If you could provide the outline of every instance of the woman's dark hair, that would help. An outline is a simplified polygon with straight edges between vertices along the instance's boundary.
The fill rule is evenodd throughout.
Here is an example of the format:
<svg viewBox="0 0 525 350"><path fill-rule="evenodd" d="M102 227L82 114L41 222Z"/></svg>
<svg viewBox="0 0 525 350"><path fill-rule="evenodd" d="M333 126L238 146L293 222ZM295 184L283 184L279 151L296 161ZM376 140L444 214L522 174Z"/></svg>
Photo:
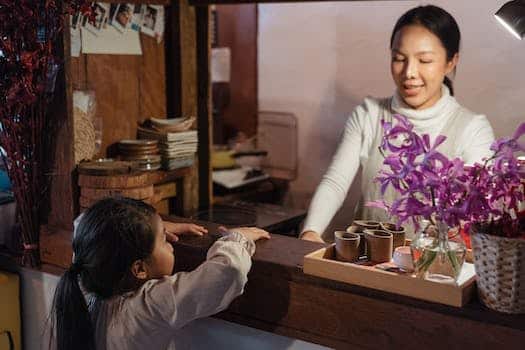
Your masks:
<svg viewBox="0 0 525 350"><path fill-rule="evenodd" d="M413 8L400 17L395 25L391 35L390 46L392 48L395 35L399 30L405 26L412 25L421 25L434 34L439 38L443 46L446 50L448 62L459 52L461 38L459 27L453 16L443 9L439 7L430 5ZM452 96L454 94L452 82L448 77L444 77L444 83L449 89Z"/></svg>
<svg viewBox="0 0 525 350"><path fill-rule="evenodd" d="M126 198L107 198L101 200L85 211L76 229L73 245L74 260L71 266L62 276L55 291L51 317L54 330L51 334L55 341L57 350L73 349L77 350L88 349L95 349L94 328L85 298L79 284L79 279L84 290L92 294L99 300L123 293L138 285L131 271L131 266L136 260L148 258L153 250L155 240L152 221L156 212L154 208L140 201Z"/></svg>

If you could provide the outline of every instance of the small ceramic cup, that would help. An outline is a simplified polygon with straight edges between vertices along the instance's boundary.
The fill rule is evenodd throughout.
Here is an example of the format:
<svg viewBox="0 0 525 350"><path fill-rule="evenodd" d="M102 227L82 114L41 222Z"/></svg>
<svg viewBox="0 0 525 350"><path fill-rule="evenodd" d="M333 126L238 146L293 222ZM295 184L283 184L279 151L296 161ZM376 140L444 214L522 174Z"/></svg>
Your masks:
<svg viewBox="0 0 525 350"><path fill-rule="evenodd" d="M410 272L414 270L413 265L412 257L410 247L408 246L402 246L395 248L393 255L393 262L401 269L405 271Z"/></svg>
<svg viewBox="0 0 525 350"><path fill-rule="evenodd" d="M380 228L385 231L391 233L393 236L393 250L394 252L397 247L404 246L405 244L405 240L406 232L404 227L399 227L396 225L392 223L386 222L381 222L380 224Z"/></svg>
<svg viewBox="0 0 525 350"><path fill-rule="evenodd" d="M351 233L344 231L335 231L334 235L335 239L335 243L336 259L340 261L353 262L357 260L359 256L359 248L360 238L359 234L355 233Z"/></svg>
<svg viewBox="0 0 525 350"><path fill-rule="evenodd" d="M367 229L364 231L365 235L367 244L367 255L370 261L377 263L390 262L392 258L393 235L389 232L383 230L377 229Z"/></svg>
<svg viewBox="0 0 525 350"><path fill-rule="evenodd" d="M365 229L378 229L380 224L380 223L376 221L366 220L354 220L351 226L346 229L346 232L355 233L359 233L360 237L359 255L362 256L366 255L366 240L364 232Z"/></svg>

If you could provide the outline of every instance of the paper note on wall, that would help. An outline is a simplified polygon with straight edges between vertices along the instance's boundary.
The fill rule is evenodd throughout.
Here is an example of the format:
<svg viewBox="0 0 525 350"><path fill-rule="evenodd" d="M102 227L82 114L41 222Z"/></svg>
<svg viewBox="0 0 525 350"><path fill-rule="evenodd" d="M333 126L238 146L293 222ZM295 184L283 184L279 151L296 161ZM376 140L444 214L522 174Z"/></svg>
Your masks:
<svg viewBox="0 0 525 350"><path fill-rule="evenodd" d="M229 47L222 47L220 48L213 48L211 51L211 78L212 82L230 82L231 58L231 52Z"/></svg>
<svg viewBox="0 0 525 350"><path fill-rule="evenodd" d="M96 35L84 28L81 28L82 42L82 53L87 54L111 54L134 55L142 55L139 32L134 30L128 30L124 32L120 32L115 27L107 25L107 27L99 31Z"/></svg>
<svg viewBox="0 0 525 350"><path fill-rule="evenodd" d="M81 49L81 38L80 29L76 28L76 29L71 28L70 31L70 41L71 57L79 57Z"/></svg>

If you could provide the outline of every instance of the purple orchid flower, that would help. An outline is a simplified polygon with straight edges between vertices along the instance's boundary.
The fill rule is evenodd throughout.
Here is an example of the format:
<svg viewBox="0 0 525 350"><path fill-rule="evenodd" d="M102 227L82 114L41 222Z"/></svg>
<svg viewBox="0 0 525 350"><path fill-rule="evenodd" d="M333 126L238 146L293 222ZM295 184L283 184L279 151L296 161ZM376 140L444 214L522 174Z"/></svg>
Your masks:
<svg viewBox="0 0 525 350"><path fill-rule="evenodd" d="M525 123L520 124L511 138L504 138L497 140L490 146L494 153L493 157L484 160L484 164L476 163L467 167L460 158L449 159L437 149L445 142L446 136L438 135L432 144L429 134L420 136L415 132L413 126L406 117L394 114L392 122L382 120L383 136L381 147L385 155L384 166L376 178L383 195L391 185L400 196L390 204L382 200L378 200L367 203L368 206L384 209L401 224L411 221L417 224L418 218L435 219L443 221L451 226L467 225L476 222L512 217L511 212L517 210L519 202L525 199L524 190L520 175L520 166L516 153L525 151L525 141L521 140L525 134Z"/></svg>

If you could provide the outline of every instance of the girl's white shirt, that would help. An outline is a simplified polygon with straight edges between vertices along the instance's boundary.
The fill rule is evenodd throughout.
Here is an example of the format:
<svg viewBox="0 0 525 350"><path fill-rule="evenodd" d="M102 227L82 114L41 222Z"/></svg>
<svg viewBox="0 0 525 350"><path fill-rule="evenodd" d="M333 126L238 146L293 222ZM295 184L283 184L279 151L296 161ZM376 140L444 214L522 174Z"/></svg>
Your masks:
<svg viewBox="0 0 525 350"><path fill-rule="evenodd" d="M170 276L146 282L139 290L111 298L100 303L98 309L93 314L97 350L108 349L136 350L151 349L185 349L188 341L181 329L195 319L209 316L226 309L233 299L242 294L251 265L251 257L255 251L255 243L236 232L232 232L217 240L210 248L205 262L191 272L180 272Z"/></svg>

